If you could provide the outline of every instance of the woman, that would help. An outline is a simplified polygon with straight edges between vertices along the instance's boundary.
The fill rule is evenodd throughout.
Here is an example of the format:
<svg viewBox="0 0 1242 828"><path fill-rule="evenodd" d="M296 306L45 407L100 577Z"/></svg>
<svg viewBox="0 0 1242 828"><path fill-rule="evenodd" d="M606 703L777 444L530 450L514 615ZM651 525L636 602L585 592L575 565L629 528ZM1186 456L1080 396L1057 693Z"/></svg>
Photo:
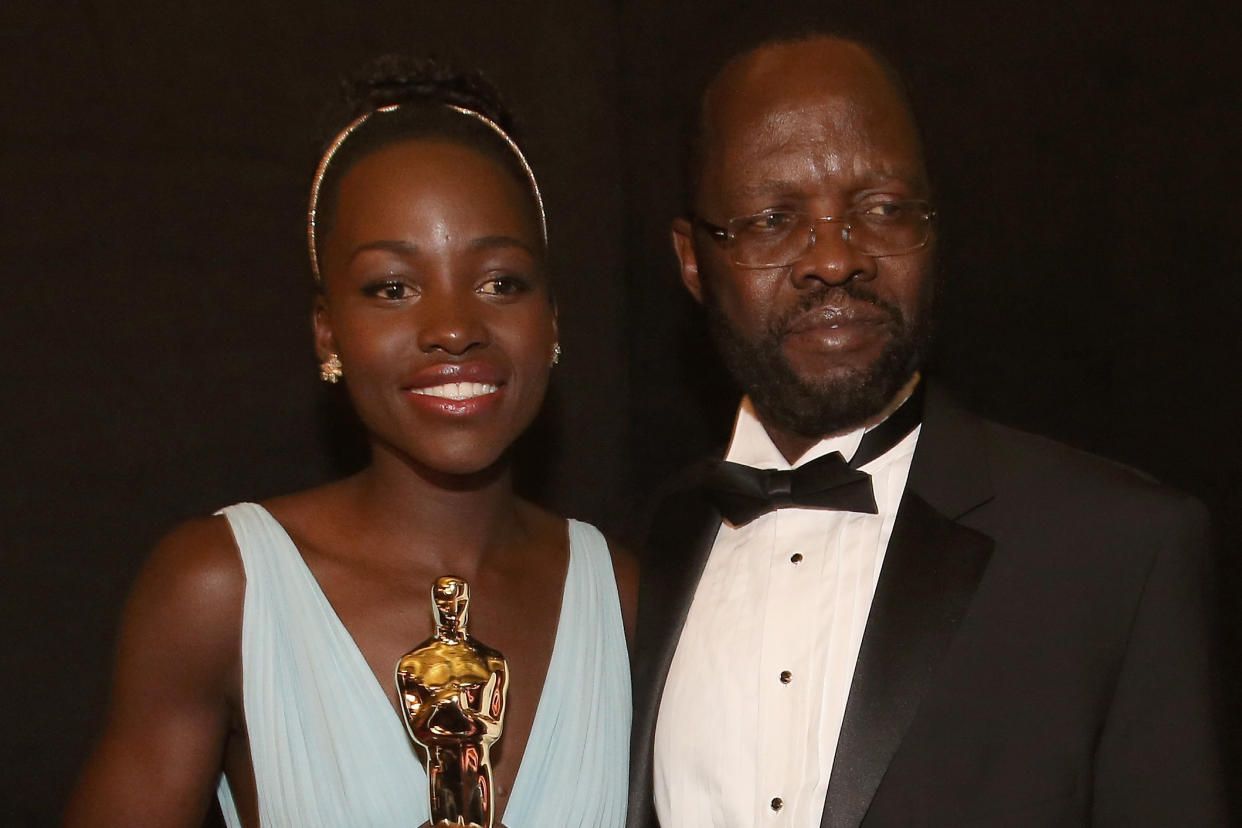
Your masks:
<svg viewBox="0 0 1242 828"><path fill-rule="evenodd" d="M372 448L370 466L351 478L258 505L243 503L177 529L161 543L142 574L125 613L108 724L69 809L69 825L198 825L215 786L230 826L408 826L428 820L426 777L403 726L393 679L397 660L431 634L431 585L439 575L459 575L470 584L469 632L507 657L510 676L503 737L492 751L496 818L506 826L618 826L623 824L629 724L629 678L620 603L633 618L634 564L622 555L614 562L596 529L543 511L513 494L508 449L536 415L559 351L545 252L545 222L538 187L491 89L477 76L386 60L356 85L353 116L329 146L314 178L309 219L310 256L319 287L312 317L323 379L344 380Z"/></svg>

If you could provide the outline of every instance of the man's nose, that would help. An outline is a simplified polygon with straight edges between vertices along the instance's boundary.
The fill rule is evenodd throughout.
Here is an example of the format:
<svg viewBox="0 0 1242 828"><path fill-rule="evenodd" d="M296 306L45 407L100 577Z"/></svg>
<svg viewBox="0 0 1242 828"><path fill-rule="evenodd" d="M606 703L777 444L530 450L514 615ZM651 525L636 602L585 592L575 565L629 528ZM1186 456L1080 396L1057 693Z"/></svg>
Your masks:
<svg viewBox="0 0 1242 828"><path fill-rule="evenodd" d="M798 288L806 287L815 282L831 285L839 285L854 279L869 280L876 276L876 258L860 253L849 240L848 226L843 218L822 218L814 220L809 229L808 249L792 266L791 277Z"/></svg>
<svg viewBox="0 0 1242 828"><path fill-rule="evenodd" d="M472 297L463 297L451 294L425 296L422 302L418 340L419 348L425 352L439 350L455 356L463 354L472 348L486 344L488 337L487 327L482 317L481 310Z"/></svg>

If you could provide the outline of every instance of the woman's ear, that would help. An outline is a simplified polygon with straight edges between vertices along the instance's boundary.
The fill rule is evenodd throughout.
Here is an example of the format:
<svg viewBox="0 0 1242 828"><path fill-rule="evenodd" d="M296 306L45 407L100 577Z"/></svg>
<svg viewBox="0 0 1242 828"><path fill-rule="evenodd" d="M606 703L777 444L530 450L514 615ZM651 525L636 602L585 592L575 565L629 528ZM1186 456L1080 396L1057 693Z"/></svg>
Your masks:
<svg viewBox="0 0 1242 828"><path fill-rule="evenodd" d="M554 303L551 322L552 332L552 344L549 363L550 367L555 367L560 361L562 350L559 341L558 318L556 307Z"/></svg>
<svg viewBox="0 0 1242 828"><path fill-rule="evenodd" d="M327 360L329 356L338 352L337 347L330 323L327 301L322 291L316 294L312 309L312 322L315 350L318 358L321 362Z"/></svg>

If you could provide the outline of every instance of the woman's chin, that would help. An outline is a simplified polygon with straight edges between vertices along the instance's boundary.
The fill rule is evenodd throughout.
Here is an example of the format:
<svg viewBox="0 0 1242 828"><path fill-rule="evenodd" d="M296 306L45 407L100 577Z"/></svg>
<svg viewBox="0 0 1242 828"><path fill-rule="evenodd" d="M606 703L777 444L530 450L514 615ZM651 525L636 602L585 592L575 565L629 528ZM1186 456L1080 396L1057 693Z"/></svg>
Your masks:
<svg viewBox="0 0 1242 828"><path fill-rule="evenodd" d="M468 489L490 482L508 470L509 463L505 452L480 452L475 450L456 453L446 453L426 458L416 464L427 478L446 488L455 488Z"/></svg>

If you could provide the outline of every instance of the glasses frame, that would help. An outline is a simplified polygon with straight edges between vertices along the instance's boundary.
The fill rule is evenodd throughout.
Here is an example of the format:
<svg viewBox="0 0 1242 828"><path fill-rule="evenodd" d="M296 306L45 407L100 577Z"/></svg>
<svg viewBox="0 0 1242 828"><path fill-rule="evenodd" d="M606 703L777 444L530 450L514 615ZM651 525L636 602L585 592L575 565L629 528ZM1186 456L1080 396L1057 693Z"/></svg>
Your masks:
<svg viewBox="0 0 1242 828"><path fill-rule="evenodd" d="M764 269L789 266L797 261L815 246L817 239L816 228L819 223L842 223L842 240L858 250L851 237L852 225L849 215L816 217L802 211L776 211L795 214L808 222L808 240L805 248L789 261L777 264L749 264L738 261L735 249L736 234L725 226L715 224L696 214L689 215L692 225L701 227L722 247L730 251L730 258L734 266L745 269ZM908 254L926 247L930 240L937 215L935 208L930 202L920 199L905 199L895 203L923 206L925 215L924 224L926 232L922 241L917 245L904 250L875 254L859 251L865 255L877 258ZM741 220L757 218L765 212L730 218L725 225Z"/></svg>

